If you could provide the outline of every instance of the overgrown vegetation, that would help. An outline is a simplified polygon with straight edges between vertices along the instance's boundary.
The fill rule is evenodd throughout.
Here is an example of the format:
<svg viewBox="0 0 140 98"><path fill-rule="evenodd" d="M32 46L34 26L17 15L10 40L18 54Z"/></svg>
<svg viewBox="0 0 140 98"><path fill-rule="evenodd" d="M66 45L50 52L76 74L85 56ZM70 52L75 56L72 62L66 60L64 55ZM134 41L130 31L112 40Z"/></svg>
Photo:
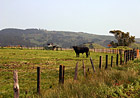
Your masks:
<svg viewBox="0 0 140 98"><path fill-rule="evenodd" d="M131 36L130 37L129 32L127 32L125 33L119 30L113 30L108 33L114 34L114 35L117 40L117 42L111 41L110 44L113 45L111 46L115 48L119 46L130 46L130 44L135 42L135 36Z"/></svg>
<svg viewBox="0 0 140 98"><path fill-rule="evenodd" d="M75 55L75 52L70 50L61 51L41 50L31 50L9 49L0 49L0 97L8 98L13 97L13 70L17 70L18 72L19 77L20 93L20 97L24 97L37 98L41 97L46 98L54 98L58 97L63 98L83 98L96 97L100 98L113 97L119 98L117 97L139 97L140 85L140 64L139 60L131 61L126 65L122 65L118 66L115 65L116 59L116 54L108 54L109 56L109 65L110 63L111 56L114 56L113 62L113 66L111 69L110 64L108 69L106 70L104 69L105 65L105 57L106 53L98 53L90 52L90 57L92 57L93 61L96 71L94 74L88 57L87 59L85 54L81 55L78 59ZM39 96L36 92L37 87L36 86L37 80L36 69L37 65L41 67L41 95ZM59 85L58 82L59 65L64 65L65 67L65 84L63 85ZM73 79L74 75L74 69L77 61L78 63L79 61L78 70L78 80L74 81ZM103 56L103 65L101 70L98 69L99 61L99 56ZM83 74L82 61L84 61L86 67L87 77L84 77ZM90 69L88 73L87 71L88 67Z"/></svg>

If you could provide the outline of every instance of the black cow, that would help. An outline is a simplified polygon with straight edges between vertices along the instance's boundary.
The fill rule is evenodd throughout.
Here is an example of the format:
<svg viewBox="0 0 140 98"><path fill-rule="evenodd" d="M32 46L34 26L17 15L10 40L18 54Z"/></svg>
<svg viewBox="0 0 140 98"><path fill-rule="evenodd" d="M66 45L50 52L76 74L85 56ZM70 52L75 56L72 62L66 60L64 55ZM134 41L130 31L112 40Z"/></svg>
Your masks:
<svg viewBox="0 0 140 98"><path fill-rule="evenodd" d="M79 57L79 53L83 53L82 54L85 52L86 53L86 57L88 57L89 53L89 48L87 47L83 47L73 46L73 48L75 52L77 57Z"/></svg>

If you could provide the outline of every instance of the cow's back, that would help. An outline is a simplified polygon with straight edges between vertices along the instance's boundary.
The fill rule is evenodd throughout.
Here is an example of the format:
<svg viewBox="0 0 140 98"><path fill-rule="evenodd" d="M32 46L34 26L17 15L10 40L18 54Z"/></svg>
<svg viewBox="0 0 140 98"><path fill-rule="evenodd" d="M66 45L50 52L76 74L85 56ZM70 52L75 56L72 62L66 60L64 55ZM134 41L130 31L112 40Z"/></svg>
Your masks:
<svg viewBox="0 0 140 98"><path fill-rule="evenodd" d="M89 50L89 48L87 47L83 47L73 46L73 47L76 53L77 52L82 53L90 51Z"/></svg>

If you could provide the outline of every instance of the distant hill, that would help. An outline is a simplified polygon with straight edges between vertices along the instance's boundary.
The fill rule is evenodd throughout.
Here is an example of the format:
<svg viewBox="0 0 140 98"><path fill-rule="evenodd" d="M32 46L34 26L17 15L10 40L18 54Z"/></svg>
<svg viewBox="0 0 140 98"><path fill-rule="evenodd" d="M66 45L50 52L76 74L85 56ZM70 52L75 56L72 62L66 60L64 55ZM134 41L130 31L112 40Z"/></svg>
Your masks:
<svg viewBox="0 0 140 98"><path fill-rule="evenodd" d="M89 43L91 44L88 43L83 45L86 46L90 48L90 49L97 48L95 49L99 48L97 49L106 48L98 44L94 43Z"/></svg>
<svg viewBox="0 0 140 98"><path fill-rule="evenodd" d="M134 43L129 47L137 49L138 47L140 50L140 43Z"/></svg>
<svg viewBox="0 0 140 98"><path fill-rule="evenodd" d="M78 45L83 44L90 42L98 44L102 46L107 47L107 45L111 42L109 41L113 41L116 39L112 36L99 35L86 33L81 32L77 32L61 31L52 31L36 29L28 29L22 30L24 29L20 29L8 28L10 29L6 29L0 30L0 46L16 45L33 46L42 46L48 43L53 43L65 48L68 48L74 45Z"/></svg>
<svg viewBox="0 0 140 98"><path fill-rule="evenodd" d="M136 43L140 43L140 38L136 38Z"/></svg>

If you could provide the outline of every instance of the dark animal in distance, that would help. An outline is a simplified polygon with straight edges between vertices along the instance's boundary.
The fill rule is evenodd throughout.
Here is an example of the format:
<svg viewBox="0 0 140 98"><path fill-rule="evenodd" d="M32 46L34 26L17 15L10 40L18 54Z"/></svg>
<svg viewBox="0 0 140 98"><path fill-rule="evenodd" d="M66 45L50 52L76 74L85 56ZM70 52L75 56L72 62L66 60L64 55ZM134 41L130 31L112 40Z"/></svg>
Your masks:
<svg viewBox="0 0 140 98"><path fill-rule="evenodd" d="M44 49L47 50L53 50L58 46L54 45L52 44L54 43L49 43L46 45L44 45Z"/></svg>
<svg viewBox="0 0 140 98"><path fill-rule="evenodd" d="M75 52L77 57L79 57L79 54L81 53L83 53L81 54L86 53L86 57L88 57L89 53L89 48L87 47L83 47L73 46L73 48Z"/></svg>

